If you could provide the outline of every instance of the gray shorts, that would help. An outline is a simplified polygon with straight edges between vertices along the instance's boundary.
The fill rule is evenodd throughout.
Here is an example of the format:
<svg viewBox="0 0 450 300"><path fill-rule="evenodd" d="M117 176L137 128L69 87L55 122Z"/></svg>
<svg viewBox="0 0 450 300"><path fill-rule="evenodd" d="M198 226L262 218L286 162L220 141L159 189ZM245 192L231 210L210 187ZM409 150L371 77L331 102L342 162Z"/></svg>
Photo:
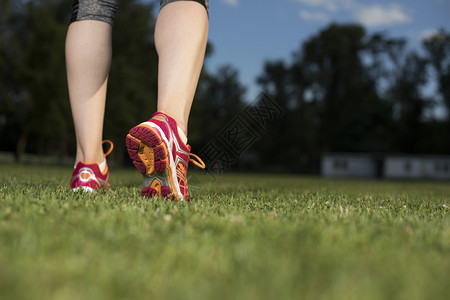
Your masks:
<svg viewBox="0 0 450 300"><path fill-rule="evenodd" d="M191 0L189 1L194 1L199 3L203 5L208 11L209 7L209 0ZM187 1L185 0L160 0L160 6L161 8L167 4L171 2L180 1Z"/></svg>
<svg viewBox="0 0 450 300"><path fill-rule="evenodd" d="M72 15L71 13L70 23L77 21L86 20L94 20L103 21L113 25L114 19L118 9L116 0L73 0L72 9ZM193 1L197 2L201 4L208 10L209 6L209 0L160 0L160 6L161 8L171 2L180 1Z"/></svg>

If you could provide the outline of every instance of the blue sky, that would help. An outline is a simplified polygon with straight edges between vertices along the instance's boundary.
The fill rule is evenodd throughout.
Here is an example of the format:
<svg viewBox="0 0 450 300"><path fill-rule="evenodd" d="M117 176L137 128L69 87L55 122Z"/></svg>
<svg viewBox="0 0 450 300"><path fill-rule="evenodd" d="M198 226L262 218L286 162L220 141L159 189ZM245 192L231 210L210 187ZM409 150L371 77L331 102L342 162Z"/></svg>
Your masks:
<svg viewBox="0 0 450 300"><path fill-rule="evenodd" d="M249 89L246 96L247 100L253 100L260 91L255 82L257 76L261 74L264 61L277 59L290 60L292 52L299 49L303 41L315 34L331 22L346 23L358 23L363 25L369 33L380 31L386 32L390 37L402 37L407 38L409 47L419 49L422 38L442 27L450 32L450 0L411 0L407 1L343 0L210 0L210 24L209 41L214 45L214 52L206 63L207 68L214 73L220 65L230 64L239 71L240 81Z"/></svg>

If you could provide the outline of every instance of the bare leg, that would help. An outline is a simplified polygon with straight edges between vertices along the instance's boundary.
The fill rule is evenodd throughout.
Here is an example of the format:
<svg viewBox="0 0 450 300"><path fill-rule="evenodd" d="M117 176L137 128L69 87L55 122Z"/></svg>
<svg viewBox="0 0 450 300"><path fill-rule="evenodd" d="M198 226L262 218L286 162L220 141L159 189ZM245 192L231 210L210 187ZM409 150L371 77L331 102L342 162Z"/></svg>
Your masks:
<svg viewBox="0 0 450 300"><path fill-rule="evenodd" d="M72 23L69 27L66 40L66 59L68 83L71 108L75 127L77 145L76 164L80 161L91 163L100 163L104 161L102 146L102 136L106 94L108 77L112 53L111 46L111 36L112 26L105 21L80 21Z"/></svg>
<svg viewBox="0 0 450 300"><path fill-rule="evenodd" d="M155 31L155 43L159 58L158 83L158 111L166 113L176 120L179 127L187 134L187 123L199 77L203 63L207 40L208 30L208 17L207 12L201 4L191 1L177 1L164 6L161 10L158 16Z"/></svg>

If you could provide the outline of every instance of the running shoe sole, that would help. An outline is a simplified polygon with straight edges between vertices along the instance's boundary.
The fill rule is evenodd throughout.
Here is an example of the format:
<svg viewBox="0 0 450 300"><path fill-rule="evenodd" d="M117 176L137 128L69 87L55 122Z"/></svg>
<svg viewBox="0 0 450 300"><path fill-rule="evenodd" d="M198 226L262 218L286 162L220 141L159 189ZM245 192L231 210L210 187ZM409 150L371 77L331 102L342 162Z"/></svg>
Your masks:
<svg viewBox="0 0 450 300"><path fill-rule="evenodd" d="M83 192L92 193L96 192L96 190L90 187L82 186L77 187L72 189L73 192L77 192L81 191Z"/></svg>
<svg viewBox="0 0 450 300"><path fill-rule="evenodd" d="M141 194L144 197L148 197L161 196L169 199L172 194L171 186L173 185L170 179L172 176L172 170L170 166L167 147L158 134L154 131L154 129L145 125L139 125L131 129L126 139L126 146L130 157L133 161L133 163L137 170L144 175L144 182ZM171 197L177 198L175 194Z"/></svg>

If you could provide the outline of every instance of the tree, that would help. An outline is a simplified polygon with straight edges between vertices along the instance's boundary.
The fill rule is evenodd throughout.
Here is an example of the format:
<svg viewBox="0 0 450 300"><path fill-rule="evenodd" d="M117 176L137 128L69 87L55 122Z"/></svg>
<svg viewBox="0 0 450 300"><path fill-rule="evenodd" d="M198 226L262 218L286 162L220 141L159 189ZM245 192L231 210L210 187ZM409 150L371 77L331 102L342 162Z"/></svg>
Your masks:
<svg viewBox="0 0 450 300"><path fill-rule="evenodd" d="M362 59L367 47L366 33L362 27L355 25L338 25L334 24L321 31L318 35L314 36L303 45L302 51L296 55L301 59L297 66L302 67L305 73L304 77L309 78L310 83L306 90L312 94L314 100L318 102L321 122L319 134L323 151L380 151L386 148L384 140L380 140L380 130L388 132L381 127L386 127L388 118L383 116L389 116L389 107L379 98L376 88L376 82L364 64Z"/></svg>
<svg viewBox="0 0 450 300"><path fill-rule="evenodd" d="M442 28L439 32L424 40L423 45L426 52L426 58L431 64L436 74L436 80L438 84L438 89L443 103L446 107L447 111L447 117L445 122L432 122L431 126L426 134L427 137L434 137L436 138L429 141L430 147L437 150L442 153L450 153L450 137L448 133L450 130L450 34L444 30Z"/></svg>
<svg viewBox="0 0 450 300"><path fill-rule="evenodd" d="M18 162L23 151L64 155L75 151L75 138L67 91L64 44L70 12L70 5L65 0L38 0L17 2L11 1L1 2L2 14L0 18L0 74L1 78L0 89L0 131L2 135L2 147L6 144L5 150L15 150ZM107 109L105 120L105 137L116 141L115 157L120 164L125 153L124 138L129 128L139 122L148 118L155 109L157 77L157 57L153 41L154 21L153 4L144 4L137 0L129 1L119 1L120 8L113 31L113 46L114 54L109 82Z"/></svg>
<svg viewBox="0 0 450 300"><path fill-rule="evenodd" d="M332 24L304 42L300 49L294 52L292 63L281 61L266 62L263 72L258 78L258 83L286 109L285 119L274 125L275 132L270 132L261 151L265 151L267 163L278 160L272 156L269 162L270 153L277 153L276 147L282 145L284 159L292 162L300 167L288 166L292 170L316 170L322 153L328 151L363 152L388 152L405 148L398 145L400 143L408 144L398 136L406 137L400 128L405 124L421 124L422 114L428 103L420 92L426 78L424 70L425 62L419 57L413 54L405 55L405 41L401 39L392 39L381 33L369 35L360 25L346 25ZM271 147L270 141L276 140L276 146ZM401 121L393 118L400 113Z"/></svg>
<svg viewBox="0 0 450 300"><path fill-rule="evenodd" d="M395 80L391 88L391 93L394 104L394 119L396 123L396 130L394 133L396 137L397 151L405 153L417 153L421 151L421 146L423 143L423 134L424 112L430 102L421 94L421 89L427 82L426 70L427 64L425 60L414 53L410 53L406 57L403 64L399 66Z"/></svg>
<svg viewBox="0 0 450 300"><path fill-rule="evenodd" d="M436 75L439 86L439 91L443 97L443 101L447 107L448 119L450 121L450 33L448 33L442 29L440 31L424 40L423 45L426 51L427 57L436 72Z"/></svg>
<svg viewBox="0 0 450 300"><path fill-rule="evenodd" d="M119 8L113 30L113 54L108 89L105 118L104 137L115 141L115 149L111 155L118 165L122 165L124 161L128 161L125 145L125 137L129 130L139 122L149 119L156 109L158 60L153 38L155 21L153 13L153 4L143 3L137 0L121 0L118 2Z"/></svg>
<svg viewBox="0 0 450 300"><path fill-rule="evenodd" d="M220 67L213 73L209 72L205 67L202 73L190 116L189 127L189 139L194 148L200 148L205 145L219 134L233 117L237 116L242 111L244 104L245 87L240 83L238 70L228 64Z"/></svg>
<svg viewBox="0 0 450 300"><path fill-rule="evenodd" d="M30 141L34 151L42 152L57 149L64 151L64 144L68 142L68 137L71 130L69 105L67 99L64 62L64 38L67 25L68 6L64 1L39 0L41 1L26 1L9 6L9 12L3 20L4 31L1 38L2 42L0 51L6 62L1 64L2 69L1 73L7 75L1 89L2 113L4 120L3 130L9 134L6 138L10 144L15 144L16 158L18 162Z"/></svg>
<svg viewBox="0 0 450 300"><path fill-rule="evenodd" d="M274 168L292 171L298 171L306 166L299 166L302 160L298 157L303 157L308 151L314 143L308 143L308 138L311 131L307 130L311 124L304 121L311 119L302 113L309 111L305 103L295 97L296 88L302 88L303 84L298 85L294 84L296 73L294 68L282 60L264 62L263 73L257 77L257 82L261 87L271 98L275 100L284 112L283 118L271 121L265 133L255 145L255 149L259 152L262 161L262 165L270 165ZM283 149L283 155L272 155L280 149ZM286 160L297 163L286 165ZM306 118L298 118L301 113Z"/></svg>

